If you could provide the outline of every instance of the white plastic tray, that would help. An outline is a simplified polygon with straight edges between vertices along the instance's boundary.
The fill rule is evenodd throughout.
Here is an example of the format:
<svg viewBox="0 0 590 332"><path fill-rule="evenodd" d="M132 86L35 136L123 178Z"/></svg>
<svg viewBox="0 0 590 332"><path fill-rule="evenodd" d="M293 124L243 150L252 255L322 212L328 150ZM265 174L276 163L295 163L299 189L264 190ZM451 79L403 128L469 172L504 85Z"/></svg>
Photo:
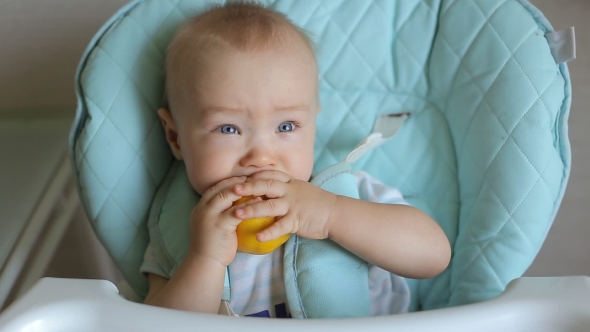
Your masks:
<svg viewBox="0 0 590 332"><path fill-rule="evenodd" d="M442 332L479 331L569 331L590 331L590 277L520 278L510 283L504 293L495 299L471 305L392 316L366 318L309 320L253 318L237 318L225 316L191 313L149 306L129 301L120 296L116 286L109 281L72 279L43 278L30 291L0 315L0 331L57 331L61 332L76 331L221 331L261 332L362 331L438 331Z"/></svg>

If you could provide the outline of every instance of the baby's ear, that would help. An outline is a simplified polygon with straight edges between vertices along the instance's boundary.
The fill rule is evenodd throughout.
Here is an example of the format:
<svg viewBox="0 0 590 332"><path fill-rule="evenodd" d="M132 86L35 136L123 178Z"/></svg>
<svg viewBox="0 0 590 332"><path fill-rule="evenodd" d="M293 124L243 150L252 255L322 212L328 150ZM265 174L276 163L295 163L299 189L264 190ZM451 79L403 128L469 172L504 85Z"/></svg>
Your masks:
<svg viewBox="0 0 590 332"><path fill-rule="evenodd" d="M175 122L171 113L168 109L164 108L160 108L158 111L158 115L160 118L162 125L164 129L166 138L168 143L175 158L179 160L183 160L179 140L177 127Z"/></svg>

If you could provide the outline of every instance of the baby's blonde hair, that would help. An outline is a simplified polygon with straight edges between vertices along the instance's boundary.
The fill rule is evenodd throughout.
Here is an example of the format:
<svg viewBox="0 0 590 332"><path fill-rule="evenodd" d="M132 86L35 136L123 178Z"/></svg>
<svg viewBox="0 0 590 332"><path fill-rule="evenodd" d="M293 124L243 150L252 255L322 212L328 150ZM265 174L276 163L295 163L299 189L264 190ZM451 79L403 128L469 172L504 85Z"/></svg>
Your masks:
<svg viewBox="0 0 590 332"><path fill-rule="evenodd" d="M240 52L252 52L270 49L292 47L295 51L302 45L309 51L315 63L313 44L305 33L281 13L271 10L253 1L229 1L222 5L217 5L202 13L190 19L179 28L168 48L165 62L166 78L165 89L162 106L172 111L174 106L169 94L173 89L181 70L180 65L188 61L199 62L209 47L224 46Z"/></svg>

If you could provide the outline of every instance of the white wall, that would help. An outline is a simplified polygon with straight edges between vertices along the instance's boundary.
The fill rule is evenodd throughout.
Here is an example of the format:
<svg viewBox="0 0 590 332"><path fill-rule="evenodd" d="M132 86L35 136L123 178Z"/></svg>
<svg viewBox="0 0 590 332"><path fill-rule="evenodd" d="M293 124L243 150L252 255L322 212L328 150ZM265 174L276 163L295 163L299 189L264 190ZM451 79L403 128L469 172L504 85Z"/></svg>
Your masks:
<svg viewBox="0 0 590 332"><path fill-rule="evenodd" d="M37 115L41 112L73 114L75 106L74 85L73 81L75 70L81 55L91 37L107 18L128 1L124 0L0 0L0 116L16 112L23 115ZM581 274L590 275L590 242L587 238L590 234L590 143L590 110L590 62L588 57L590 41L590 28L586 20L590 15L590 2L583 0L533 0L546 14L556 29L562 29L572 25L576 25L578 41L578 59L570 64L574 93L570 125L570 134L573 151L573 164L570 182L563 204L556 221L539 256L529 271L527 275L566 275ZM66 240L64 246L75 246L76 241Z"/></svg>
<svg viewBox="0 0 590 332"><path fill-rule="evenodd" d="M83 52L90 39L106 19L128 0L0 0L0 114L19 112L33 113L49 109L73 114L76 105L73 80L76 67Z"/></svg>
<svg viewBox="0 0 590 332"><path fill-rule="evenodd" d="M543 247L535 262L528 272L530 276L551 275L590 275L590 202L590 130L590 61L590 27L588 19L590 15L590 1L584 0L531 0L535 5L543 11L556 30L564 29L570 26L575 26L577 43L577 60L568 63L572 81L573 99L569 122L570 138L572 149L572 169L568 186L562 205L553 226Z"/></svg>

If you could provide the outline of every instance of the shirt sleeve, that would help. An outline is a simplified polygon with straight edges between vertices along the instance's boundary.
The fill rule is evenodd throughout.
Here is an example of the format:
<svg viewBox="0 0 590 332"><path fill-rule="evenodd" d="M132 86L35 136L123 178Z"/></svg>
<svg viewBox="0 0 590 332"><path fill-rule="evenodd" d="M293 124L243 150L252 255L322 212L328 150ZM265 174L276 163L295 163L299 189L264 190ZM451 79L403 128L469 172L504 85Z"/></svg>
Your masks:
<svg viewBox="0 0 590 332"><path fill-rule="evenodd" d="M145 252L144 256L144 260L140 268L140 273L146 277L150 273L161 276L168 279L170 278L160 263L158 262L156 252L155 254L155 249L151 242L150 242Z"/></svg>
<svg viewBox="0 0 590 332"><path fill-rule="evenodd" d="M388 315L407 312L411 301L411 297L410 290L405 278L396 275L371 264L369 264L369 289L371 301L371 309L373 316ZM361 200L387 204L398 204L409 205L404 199L400 191L396 188L387 186L364 171L353 171Z"/></svg>
<svg viewBox="0 0 590 332"><path fill-rule="evenodd" d="M359 193L360 199L372 202L390 204L398 204L409 205L404 199L401 192L396 188L388 186L384 184L364 171L353 171Z"/></svg>

